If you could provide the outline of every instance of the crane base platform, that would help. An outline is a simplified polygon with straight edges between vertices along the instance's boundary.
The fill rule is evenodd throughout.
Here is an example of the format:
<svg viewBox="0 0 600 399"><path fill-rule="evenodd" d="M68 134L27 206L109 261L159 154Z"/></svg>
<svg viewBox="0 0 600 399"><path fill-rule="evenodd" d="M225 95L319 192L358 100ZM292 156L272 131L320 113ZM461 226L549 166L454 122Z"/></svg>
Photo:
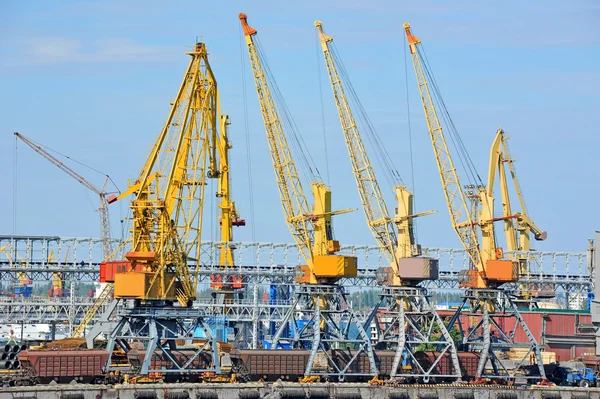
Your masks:
<svg viewBox="0 0 600 399"><path fill-rule="evenodd" d="M428 290L422 287L408 286L383 286L380 298L364 325L369 326L376 317L383 323L375 322L378 329L378 348L392 350L396 352L392 366L391 378L401 379L426 383L433 382L453 382L461 379L461 373L457 351L454 342L441 318L430 303ZM425 351L428 355L424 356Z"/></svg>
<svg viewBox="0 0 600 399"><path fill-rule="evenodd" d="M116 326L109 336L107 347L109 358L107 364L107 371L119 371L123 373L134 372L141 375L152 373L166 374L171 373L188 373L211 372L217 374L221 374L221 360L219 356L219 348L215 337L206 321L205 310L177 307L149 307L139 306L121 312ZM126 354L129 364L125 366L113 364L114 349L120 349ZM198 332L202 332L200 339L194 339Z"/></svg>
<svg viewBox="0 0 600 399"><path fill-rule="evenodd" d="M465 290L464 300L448 325L450 330L456 323L463 336L462 344L466 350L479 351L480 357L477 369L476 378L502 379L513 380L515 377L542 380L546 379L540 348L534 336L519 312L514 300L514 296L504 289L474 288ZM516 365L510 371L504 367L498 356L511 354L511 359L516 361ZM540 374L529 377L522 375L524 366L537 365ZM523 332L528 339L529 343L516 343L514 338L518 330Z"/></svg>
<svg viewBox="0 0 600 399"><path fill-rule="evenodd" d="M345 287L337 285L300 284L296 288L295 297L290 308L285 315L281 324L271 342L271 349L282 348L284 343L288 343L292 349L302 349L311 350L305 369L305 377L315 376L327 380L336 379L340 381L353 377L378 376L373 348L369 336L366 332L362 322L358 318L347 301ZM283 332L289 329L293 332L293 338L283 337ZM331 349L336 349L345 353L338 356L331 356ZM358 331L355 337L350 335L350 328L354 324Z"/></svg>

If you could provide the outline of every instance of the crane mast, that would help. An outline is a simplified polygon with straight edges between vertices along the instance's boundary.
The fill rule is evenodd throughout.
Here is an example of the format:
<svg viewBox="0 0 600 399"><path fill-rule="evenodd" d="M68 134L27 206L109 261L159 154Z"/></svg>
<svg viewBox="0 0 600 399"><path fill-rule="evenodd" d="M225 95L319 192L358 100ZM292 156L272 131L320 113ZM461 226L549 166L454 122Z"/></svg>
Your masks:
<svg viewBox="0 0 600 399"><path fill-rule="evenodd" d="M110 224L106 193L105 191L108 180L106 181L103 189L100 189L94 185L89 181L59 160L39 145L17 132L13 134L25 143L35 151L63 171L76 180L84 186L98 195L100 200L99 212L103 247L103 255L104 259L108 259L110 257L112 250L111 245Z"/></svg>
<svg viewBox="0 0 600 399"><path fill-rule="evenodd" d="M496 247L494 234L493 217L494 202L493 193L484 187L478 189L481 208L479 220L476 224L469 211L456 169L452 160L434 104L421 60L421 41L411 33L410 24L404 23L404 27L412 59L425 116L446 200L453 226L471 260L473 269L467 271L466 282L461 283L461 287L466 287L463 304L456 312L449 324L450 329L457 321L463 333L463 345L481 349L476 375L477 379L498 378L509 380L514 379L520 368L529 362L530 355L536 360L539 371L539 377L528 377L535 379L546 379L539 345L513 302L512 296L500 286L505 283L514 283L518 280L516 263L511 260L503 260L502 250ZM496 352L519 346L526 348L525 354L512 371L508 371L498 359ZM460 318L464 307L468 315L477 315L479 319L475 326L466 331L462 330ZM520 344L513 341L518 328L522 329L530 341L525 344ZM514 322L512 331L507 330L506 322L507 318L512 318ZM488 359L494 370L489 374L485 369ZM480 248L477 230L477 225L482 231L482 240Z"/></svg>
<svg viewBox="0 0 600 399"><path fill-rule="evenodd" d="M460 366L454 342L442 320L430 303L428 290L417 285L422 281L438 279L438 262L434 259L416 256L420 252L412 250L418 247L415 242L411 223L415 217L430 213L413 214L412 195L403 185L393 186L397 201L395 219L391 218L373 168L353 114L352 108L344 89L346 84L350 93L354 93L348 76L343 82L338 72L337 63L344 74L343 64L333 47L333 38L325 33L321 21L316 21L315 26L318 32L331 86L362 206L368 225L391 266L377 270L377 282L383 286L378 302L365 322L365 326L370 327L374 319L382 320L384 324L378 335L378 345L396 352L390 374L391 378L419 379L426 383L432 378L461 378ZM438 352L431 354L435 359L422 361L417 352L435 344ZM452 367L445 371L436 371L435 365L449 356ZM379 326L379 320L374 325Z"/></svg>
<svg viewBox="0 0 600 399"><path fill-rule="evenodd" d="M283 128L269 84L271 77L265 74L264 61L255 44L256 30L248 25L246 14L240 13L239 18L242 26L268 142L285 219L303 257L307 264L298 266L296 270L296 282L295 299L270 343L272 349L277 349L290 322L298 326L297 318L304 315L306 324L295 332L294 337L289 339L293 348L310 348L310 355L305 368L305 377L336 377L341 380L350 375L358 375L352 368L361 354L366 354L370 365L370 375L378 375L370 339L362 325L358 323L358 338L349 337L348 328L342 328L336 320L345 319L349 325L357 318L347 301L344 287L336 283L342 278L357 276L356 257L334 254L340 250L339 242L334 240L331 217L350 210L333 211L331 205L331 190L321 181L312 182L311 186L314 202L311 211ZM327 353L335 345L345 345L356 348L356 352L350 360L343 365L337 360L332 359ZM318 364L327 364L326 370L313 368Z"/></svg>

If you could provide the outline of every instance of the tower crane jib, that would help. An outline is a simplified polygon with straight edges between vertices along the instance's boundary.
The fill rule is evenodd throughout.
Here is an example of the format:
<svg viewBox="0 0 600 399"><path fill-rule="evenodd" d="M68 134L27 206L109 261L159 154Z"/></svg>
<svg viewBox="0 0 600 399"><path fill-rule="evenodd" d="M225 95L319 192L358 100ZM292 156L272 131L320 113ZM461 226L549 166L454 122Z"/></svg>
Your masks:
<svg viewBox="0 0 600 399"><path fill-rule="evenodd" d="M99 210L103 248L103 255L104 259L108 259L112 253L111 242L109 213L107 205L106 188L109 178L108 176L102 189L98 188L88 180L63 163L39 145L21 134L15 131L14 135L43 157L83 185L84 186L99 196L100 201Z"/></svg>

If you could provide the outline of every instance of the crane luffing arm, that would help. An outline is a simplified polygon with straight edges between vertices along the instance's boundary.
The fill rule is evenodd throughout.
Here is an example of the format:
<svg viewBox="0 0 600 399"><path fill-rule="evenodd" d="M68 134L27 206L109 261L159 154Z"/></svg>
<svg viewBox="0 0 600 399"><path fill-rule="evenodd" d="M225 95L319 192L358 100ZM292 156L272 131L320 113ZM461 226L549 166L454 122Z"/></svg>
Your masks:
<svg viewBox="0 0 600 399"><path fill-rule="evenodd" d="M30 140L21 134L15 131L14 135L20 139L35 151L41 155L53 164L86 187L94 192L99 195L104 194L103 190L99 189L86 179L60 161L40 146Z"/></svg>
<svg viewBox="0 0 600 399"><path fill-rule="evenodd" d="M410 24L406 23L404 25L419 89L422 103L432 143L447 205L450 213L452 224L471 260L479 272L485 271L479 246L476 232L455 167L448 148L429 89L428 84L418 52L418 47L421 41L411 33Z"/></svg>
<svg viewBox="0 0 600 399"><path fill-rule="evenodd" d="M536 226L534 222L529 218L523 195L517 176L516 171L513 165L513 160L510 153L507 141L508 141L508 137L504 136L504 132L500 130L502 137L502 144L504 157L505 161L508 165L515 188L520 204L522 212L518 214L518 221L528 226L534 234L534 238L538 241L544 241L547 237L547 233Z"/></svg>
<svg viewBox="0 0 600 399"><path fill-rule="evenodd" d="M398 241L393 220L391 219L374 171L347 98L333 58L328 45L333 41L332 37L324 33L321 22L316 20L315 25L319 34L322 49L341 125L348 151L363 210L369 226L375 238L391 266L395 276L399 278L396 248Z"/></svg>
<svg viewBox="0 0 600 399"><path fill-rule="evenodd" d="M191 75L187 75L188 79L198 83L192 85L192 92L190 96L191 105L186 108L186 114L183 119L186 124L181 129L185 129L185 133L180 135L177 144L175 155L167 181L164 197L167 207L167 212L172 215L178 200L180 191L184 185L195 185L202 184L196 180L204 176L188 176L187 164L194 140L193 136L197 129L204 131L209 138L209 142L214 142L219 122L217 114L218 110L218 96L216 79L213 74L208 61L208 54L204 43L198 43L196 50L198 56L193 58L194 64ZM199 123L205 126L197 126L196 113L202 113ZM205 67L205 72L201 73L200 63ZM215 151L214 146L206 150L211 153ZM181 90L177 102L185 93Z"/></svg>
<svg viewBox="0 0 600 399"><path fill-rule="evenodd" d="M136 183L128 190L120 195L117 199L121 199L130 194L134 193L138 196L145 191L148 186L159 177L159 173L153 171L159 155L160 150L169 132L169 125L165 124L151 151ZM192 57L178 91L178 95L172 106L167 120L172 120L178 107L178 103L181 102L184 95L183 90L190 76L193 75L193 71L195 64L195 58Z"/></svg>
<svg viewBox="0 0 600 399"><path fill-rule="evenodd" d="M541 241L547 239L547 233L536 226L534 222L529 218L520 186L517 178L516 171L513 165L513 161L510 155L507 142L508 138L504 134L503 130L499 129L496 134L490 150L490 162L488 172L488 185L487 189L489 193L493 193L496 174L498 174L503 207L504 229L506 234L508 251L521 250L526 251L530 250L529 239L530 241L529 233L532 232L536 240ZM510 199L507 179L504 164L508 164L509 169L521 207L521 212L513 213ZM520 240L520 245L518 244L517 233L518 229L521 231ZM514 218L517 220L517 226L515 226Z"/></svg>
<svg viewBox="0 0 600 399"><path fill-rule="evenodd" d="M499 182L502 199L504 225L504 229L506 237L508 250L517 250L517 238L514 223L512 216L512 212L505 173L503 165L503 157L501 145L502 141L502 131L498 130L491 147L490 152L488 172L487 188L486 188L488 195L493 196L495 185L496 174L498 173L500 182Z"/></svg>
<svg viewBox="0 0 600 399"><path fill-rule="evenodd" d="M247 24L247 14L241 13L239 17L243 28L262 115L264 123L280 196L285 217L289 228L303 256L309 265L313 263L313 254L311 248L313 241L313 227L309 220L311 212L285 134L257 51L255 47L253 37L258 32Z"/></svg>

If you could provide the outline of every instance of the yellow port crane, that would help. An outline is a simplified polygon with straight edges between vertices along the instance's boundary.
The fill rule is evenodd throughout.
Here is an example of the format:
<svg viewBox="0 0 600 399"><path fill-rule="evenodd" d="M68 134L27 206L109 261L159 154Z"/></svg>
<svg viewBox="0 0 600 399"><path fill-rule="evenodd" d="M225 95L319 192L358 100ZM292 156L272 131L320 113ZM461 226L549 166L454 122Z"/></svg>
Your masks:
<svg viewBox="0 0 600 399"><path fill-rule="evenodd" d="M219 220L221 227L220 231L219 258L219 265L223 267L234 267L233 247L225 243L233 241L233 226L245 226L245 220L241 219L234 202L231 198L230 170L229 161L229 151L232 147L227 134L227 127L230 123L229 116L219 114L219 129L214 128L214 116L211 120L211 126L204 139L208 143L204 147L206 153L203 157L207 160L207 178L214 178L218 180L216 196L221 200L219 206L221 213ZM108 282L102 289L94 303L86 313L75 330L72 336L77 337L82 336L99 311L113 298L114 283ZM228 273L220 274L211 275L211 287L225 294L225 302L231 300L235 291L243 286L242 276ZM115 308L116 303L110 303L105 310L107 314L103 314L97 325L98 328L87 336L87 344L89 348L93 348L93 340L103 331L102 324L108 324L108 318ZM129 191L116 198L108 198L111 203L126 197L133 191ZM190 95L188 87L183 95ZM217 112L220 106L217 96ZM122 244L129 243L131 238ZM203 65L200 60L197 65ZM176 124L180 122L172 122Z"/></svg>
<svg viewBox="0 0 600 399"><path fill-rule="evenodd" d="M137 180L114 201L133 195L131 203L132 215L131 248L125 255L126 260L105 263L105 275L114 280L114 299L133 301L133 307L121 312L119 321L109 337L107 348L110 355L107 365L108 372L120 370L112 361L113 350L118 347L127 353L128 357L139 369L141 374L158 373L221 373L221 353L205 317L206 309L194 309L192 305L197 293L198 271L201 264L201 244L203 225L205 189L209 175L217 176L216 162L210 167L211 147L219 133L220 124L224 124L228 117L220 115L220 105L216 79L209 64L207 48L204 43L197 43L189 54L191 59L167 119ZM203 342L195 345L195 349L184 352L176 352L182 345L191 345L190 339L200 332ZM131 352L135 341L145 343L142 355ZM163 367L161 362L155 362L157 355L170 359L169 366ZM210 354L210 362L198 361L199 357L206 358L206 353ZM229 200L228 187L220 187L225 191L224 196ZM227 205L232 215L233 203Z"/></svg>
<svg viewBox="0 0 600 399"><path fill-rule="evenodd" d="M437 113L429 86L433 84L433 91L444 112L443 116L447 121L452 133L454 128L435 83L429 65L423 61L421 41L411 33L410 24L405 23L404 27L415 72L418 87L446 201L453 226L471 261L470 267L461 286L465 288L465 303L470 309L464 312L461 305L449 326L458 320L460 325L460 314L479 315L480 321L469 331L463 333L463 344L472 347L479 348L481 354L476 374L477 378L489 377L494 378L513 379L532 354L539 368L540 376L535 378L545 379L545 375L539 345L515 306L511 296L499 286L505 283L514 283L518 279L516 262L502 259L503 255L502 250L496 247L493 221L493 193L484 188L479 190L481 208L479 221L475 223L469 209ZM510 347L524 346L529 349L513 370L507 370L496 355L495 351L505 351ZM514 342L514 336L519 326L528 337L529 343L521 345ZM511 317L515 320L513 331L506 331L504 320ZM489 359L494 370L490 373L486 373L485 366ZM481 229L481 247L479 240L477 226Z"/></svg>
<svg viewBox="0 0 600 399"><path fill-rule="evenodd" d="M101 189L97 187L89 181L59 160L47 151L40 145L29 139L17 132L13 134L39 154L87 188L95 193L99 196L100 202L99 212L103 247L103 257L107 260L112 251L111 246L110 223L109 214L107 204L107 198L106 187L109 180L108 175L105 181L103 188Z"/></svg>
<svg viewBox="0 0 600 399"><path fill-rule="evenodd" d="M378 272L379 276L378 283L383 284L380 300L367 320L366 327L378 316L386 322L378 340L389 349L396 351L390 377L418 378L426 382L431 378L460 378L461 374L455 345L445 325L430 303L427 289L417 286L421 281L438 279L438 260L420 256L420 248L416 243L413 231L413 218L433 212L413 213L413 196L404 185L398 184L393 187L397 201L395 219L390 215L352 110L346 91L353 97L355 106L366 121L366 116L352 86L340 57L333 45L333 38L325 33L321 21L316 21L315 26L318 32L331 86L362 206L368 225L390 266ZM432 344L438 346L435 360L419 361L416 352ZM451 356L452 370L440 373L435 366L445 356ZM365 124L365 128L373 135L369 122ZM404 367L399 367L403 358L407 360Z"/></svg>
<svg viewBox="0 0 600 399"><path fill-rule="evenodd" d="M538 241L544 241L547 237L547 233L539 228L529 216L525 203L522 190L519 183L514 165L515 160L511 157L508 145L508 138L505 134L503 129L498 129L490 150L490 158L488 170L488 192L494 193L496 176L499 182L502 204L502 217L507 244L507 250L511 252L510 258L518 263L520 275L525 275L530 271L528 253L531 249L531 237ZM520 212L514 212L510 197L506 167L507 167L520 205ZM522 285L520 296L527 299L533 296L539 296L540 292L530 291L530 288Z"/></svg>
<svg viewBox="0 0 600 399"><path fill-rule="evenodd" d="M347 317L348 323L352 323L356 316L346 301L346 294L343 286L336 284L341 278L357 276L357 257L336 254L340 249L339 242L334 239L331 217L350 210L333 211L331 205L331 190L316 176L312 176L315 180L311 185L314 204L311 212L287 139L271 90L269 82L276 86L275 94L279 95L273 76L264 72L269 70L264 58L258 42L254 40L258 31L248 25L246 14L240 13L239 18L243 29L253 75L285 219L306 264L296 267L296 297L271 342L271 349L279 348L281 339L289 339L282 336L291 320L296 325L294 337L290 339L293 347L311 347L310 356L305 369L305 376L321 376L343 378L358 373L352 370L361 353L366 353L369 360L371 375L378 375L370 340L362 325L358 324L358 338L349 338L347 329L341 328L335 320L339 317ZM326 353L336 345L352 345L358 347L355 356L343 366ZM304 327L299 328L296 318L300 312L300 308L307 319ZM327 364L327 370L316 369L315 364Z"/></svg>

